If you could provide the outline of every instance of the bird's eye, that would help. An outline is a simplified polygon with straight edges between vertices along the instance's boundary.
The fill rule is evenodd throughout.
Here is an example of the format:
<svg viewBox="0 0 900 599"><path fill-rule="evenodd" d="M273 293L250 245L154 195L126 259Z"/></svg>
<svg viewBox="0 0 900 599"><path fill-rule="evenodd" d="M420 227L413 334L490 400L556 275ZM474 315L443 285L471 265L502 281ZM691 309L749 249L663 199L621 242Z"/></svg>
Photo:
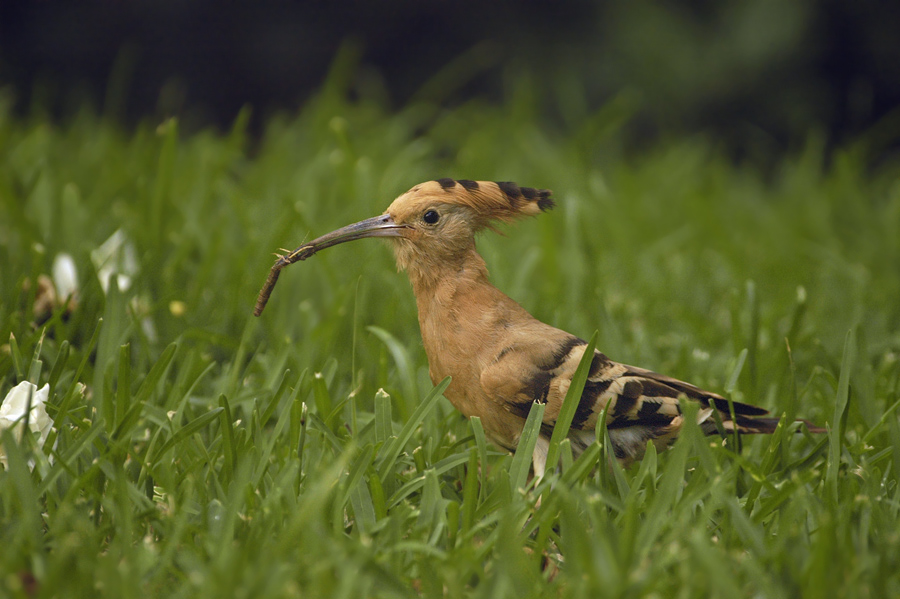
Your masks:
<svg viewBox="0 0 900 599"><path fill-rule="evenodd" d="M423 215L423 221L427 224L433 225L437 223L440 217L439 213L435 210L431 209L426 211Z"/></svg>

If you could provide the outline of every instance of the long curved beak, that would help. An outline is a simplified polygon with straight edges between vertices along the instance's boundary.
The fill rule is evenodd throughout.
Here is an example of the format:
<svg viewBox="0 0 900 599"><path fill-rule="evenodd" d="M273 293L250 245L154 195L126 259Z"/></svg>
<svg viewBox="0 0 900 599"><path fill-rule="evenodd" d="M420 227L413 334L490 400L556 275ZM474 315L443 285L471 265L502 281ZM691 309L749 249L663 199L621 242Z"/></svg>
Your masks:
<svg viewBox="0 0 900 599"><path fill-rule="evenodd" d="M403 230L409 226L395 224L390 214L384 214L379 216L367 219L341 228L318 238L301 246L280 259L279 262L284 261L283 267L299 260L304 260L321 250L343 243L368 237L394 237L401 236Z"/></svg>
<svg viewBox="0 0 900 599"><path fill-rule="evenodd" d="M264 285L259 294L254 311L254 316L259 316L262 312L277 281L281 269L295 262L305 260L321 250L343 243L368 237L400 237L409 226L395 223L389 214L385 214L367 219L341 228L318 238L297 248L286 255L279 255L278 259L273 266Z"/></svg>

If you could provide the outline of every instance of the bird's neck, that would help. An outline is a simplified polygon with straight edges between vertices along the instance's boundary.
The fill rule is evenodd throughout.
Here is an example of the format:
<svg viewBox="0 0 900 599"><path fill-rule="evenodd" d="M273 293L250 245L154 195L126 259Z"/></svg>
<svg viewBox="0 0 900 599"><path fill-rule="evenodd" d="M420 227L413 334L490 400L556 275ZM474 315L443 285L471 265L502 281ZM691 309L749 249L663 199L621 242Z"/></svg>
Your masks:
<svg viewBox="0 0 900 599"><path fill-rule="evenodd" d="M497 291L489 281L487 268L483 259L475 250L474 246L453 260L430 261L408 265L408 274L416 299L421 322L423 316L448 316L450 312L474 311L488 307L494 295L490 290Z"/></svg>
<svg viewBox="0 0 900 599"><path fill-rule="evenodd" d="M424 347L428 356L431 378L436 382L449 375L454 379L446 396L466 415L474 414L465 397L466 389L477 387L482 367L493 359L506 343L505 337L518 325L534 320L524 309L490 283L485 262L476 252L474 246L457 260L426 264L410 264L407 270L416 296L419 320Z"/></svg>

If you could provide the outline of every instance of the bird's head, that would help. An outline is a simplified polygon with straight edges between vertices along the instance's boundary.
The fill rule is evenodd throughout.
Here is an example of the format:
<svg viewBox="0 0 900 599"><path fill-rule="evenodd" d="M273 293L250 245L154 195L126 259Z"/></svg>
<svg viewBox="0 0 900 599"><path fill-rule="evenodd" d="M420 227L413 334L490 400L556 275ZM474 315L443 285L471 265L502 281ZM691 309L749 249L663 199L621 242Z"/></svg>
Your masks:
<svg viewBox="0 0 900 599"><path fill-rule="evenodd" d="M451 261L474 246L475 233L498 222L508 222L524 216L535 215L554 207L550 190L520 187L516 183L444 179L420 183L398 197L383 214L339 229L305 244L290 254L285 260L289 262L305 259L320 250L345 242L368 237L386 237L394 239L398 265L405 270L417 262Z"/></svg>
<svg viewBox="0 0 900 599"><path fill-rule="evenodd" d="M394 245L398 266L402 269L415 268L418 264L451 263L474 247L474 237L477 232L498 222L508 222L523 216L535 215L552 208L554 204L550 191L518 186L514 183L445 179L420 183L397 198L380 218L390 220L397 241Z"/></svg>
<svg viewBox="0 0 900 599"><path fill-rule="evenodd" d="M260 297L256 313L261 312L281 268L299 260L304 260L322 249L346 242L369 237L387 237L393 240L397 263L400 268L409 271L411 277L437 273L441 268L452 267L474 249L474 237L477 232L498 222L508 222L524 216L535 215L554 207L550 190L521 187L514 183L445 179L420 183L397 198L382 215L349 225L318 238L279 258Z"/></svg>

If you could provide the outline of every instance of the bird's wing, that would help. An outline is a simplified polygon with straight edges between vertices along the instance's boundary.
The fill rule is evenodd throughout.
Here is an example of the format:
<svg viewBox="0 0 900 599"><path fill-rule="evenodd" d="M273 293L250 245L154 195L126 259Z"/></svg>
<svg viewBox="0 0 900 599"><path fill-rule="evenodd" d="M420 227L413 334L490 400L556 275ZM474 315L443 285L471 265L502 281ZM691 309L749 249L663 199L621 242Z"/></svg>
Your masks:
<svg viewBox="0 0 900 599"><path fill-rule="evenodd" d="M718 410L727 431L733 429L728 401L719 395L702 390L695 386L651 371L614 362L599 351L595 351L587 380L572 422L570 435L576 450L582 449L593 440L595 426L603 409L609 406L606 423L615 454L624 461L641 455L649 439L662 448L676 437L683 421L678 398L683 395L702 404L699 417L705 432L714 432L713 410ZM485 392L496 401L500 401L511 414L525 419L533 402L546 403L542 428L543 436L549 438L576 369L584 353L586 342L573 336L538 345L531 345L509 350L484 371L481 382ZM768 413L765 409L732 401L739 429L743 432L771 432L776 420L754 418Z"/></svg>

